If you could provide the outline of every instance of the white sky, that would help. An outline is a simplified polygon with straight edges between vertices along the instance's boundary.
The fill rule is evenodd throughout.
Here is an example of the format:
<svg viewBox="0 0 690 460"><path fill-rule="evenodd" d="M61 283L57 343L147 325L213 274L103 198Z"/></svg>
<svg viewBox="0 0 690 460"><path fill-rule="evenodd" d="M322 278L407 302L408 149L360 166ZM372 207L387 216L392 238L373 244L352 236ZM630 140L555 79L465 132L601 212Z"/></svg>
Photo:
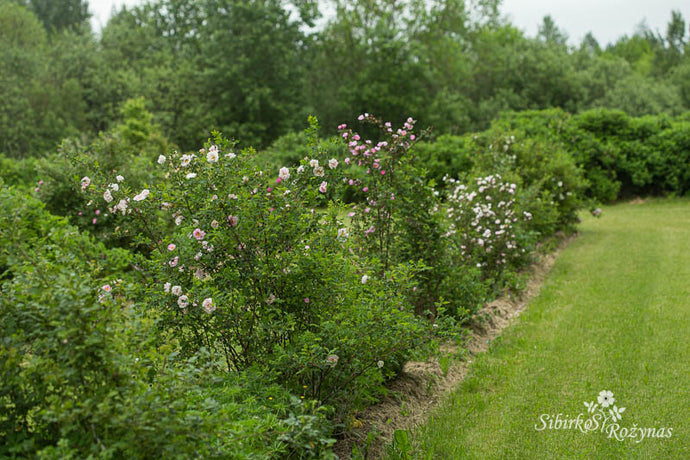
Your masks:
<svg viewBox="0 0 690 460"><path fill-rule="evenodd" d="M680 10L687 24L690 19L690 1L686 0L503 0L502 12L510 18L511 22L530 36L535 36L543 17L548 14L552 16L557 26L568 34L570 44L579 44L586 34L591 31L603 47L610 42L614 42L623 35L632 35L635 31L636 26L644 20L651 29L665 35L667 25L670 20L672 10ZM686 38L689 33L686 27Z"/></svg>
<svg viewBox="0 0 690 460"><path fill-rule="evenodd" d="M88 0L89 8L92 15L91 23L94 30L98 31L107 24L107 22L110 17L113 10L119 11L122 5L133 6L145 3L143 0Z"/></svg>
<svg viewBox="0 0 690 460"><path fill-rule="evenodd" d="M503 0L502 13L508 17L510 21L529 36L535 36L542 18L549 13L554 19L557 26L568 34L571 44L578 45L587 32L592 31L602 47L625 34L632 35L636 26L645 20L651 29L664 35L673 9L681 11L686 22L690 22L690 1L686 0ZM95 31L106 24L113 7L119 8L124 4L130 6L144 3L144 0L89 0L90 9L93 15L92 22Z"/></svg>

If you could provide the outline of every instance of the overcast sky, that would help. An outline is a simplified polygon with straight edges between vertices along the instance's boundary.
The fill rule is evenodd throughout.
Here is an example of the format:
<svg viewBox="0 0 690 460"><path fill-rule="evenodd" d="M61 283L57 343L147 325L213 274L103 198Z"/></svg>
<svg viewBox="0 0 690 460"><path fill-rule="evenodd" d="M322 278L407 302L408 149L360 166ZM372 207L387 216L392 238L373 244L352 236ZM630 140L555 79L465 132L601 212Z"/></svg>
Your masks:
<svg viewBox="0 0 690 460"><path fill-rule="evenodd" d="M549 14L553 17L557 26L567 33L571 44L579 44L587 32L591 31L603 47L625 34L632 35L637 25L644 20L651 29L664 34L673 9L680 10L687 23L690 18L690 0L503 0L502 13L508 17L513 24L530 36L535 36L542 18ZM106 24L113 7L119 8L124 4L131 6L143 3L143 0L89 0L90 9L93 15L92 23L96 31Z"/></svg>

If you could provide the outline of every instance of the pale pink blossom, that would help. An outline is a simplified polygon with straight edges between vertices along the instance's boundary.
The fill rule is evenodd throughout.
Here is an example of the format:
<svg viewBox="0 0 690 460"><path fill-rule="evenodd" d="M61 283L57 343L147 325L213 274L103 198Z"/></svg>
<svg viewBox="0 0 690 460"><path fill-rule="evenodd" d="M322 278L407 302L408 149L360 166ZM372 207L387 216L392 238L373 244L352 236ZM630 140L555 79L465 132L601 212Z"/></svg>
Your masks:
<svg viewBox="0 0 690 460"><path fill-rule="evenodd" d="M216 307L213 302L212 298L207 298L203 300L202 305L203 308L205 312L209 314L215 311Z"/></svg>
<svg viewBox="0 0 690 460"><path fill-rule="evenodd" d="M176 245L172 243L168 245L167 248L170 251L174 251L176 249Z"/></svg>
<svg viewBox="0 0 690 460"><path fill-rule="evenodd" d="M231 226L234 227L238 225L239 218L236 216L231 215L229 216L228 217L228 221Z"/></svg>
<svg viewBox="0 0 690 460"><path fill-rule="evenodd" d="M166 160L166 157L163 155L159 155L158 159L157 160L158 164L164 164Z"/></svg>
<svg viewBox="0 0 690 460"><path fill-rule="evenodd" d="M337 159L333 158L328 161L328 165L330 169L336 169L339 163Z"/></svg>
<svg viewBox="0 0 690 460"><path fill-rule="evenodd" d="M91 181L89 177L88 176L84 176L81 180L81 186L82 190L84 190L90 185Z"/></svg>
<svg viewBox="0 0 690 460"><path fill-rule="evenodd" d="M102 286L102 290L106 292L111 292L112 288L109 284L106 284Z"/></svg>
<svg viewBox="0 0 690 460"><path fill-rule="evenodd" d="M180 308L186 308L189 304L189 300L187 295L182 295L179 297L177 302Z"/></svg>
<svg viewBox="0 0 690 460"><path fill-rule="evenodd" d="M147 198L148 197L150 192L149 191L148 189L144 189L143 191L133 197L133 200L138 202L143 200Z"/></svg>
<svg viewBox="0 0 690 460"><path fill-rule="evenodd" d="M182 293L182 289L181 286L177 285L173 286L172 285L171 292L172 294L179 297Z"/></svg>
<svg viewBox="0 0 690 460"><path fill-rule="evenodd" d="M205 232L199 228L196 228L192 233L195 239L200 240L202 240L205 236Z"/></svg>
<svg viewBox="0 0 690 460"><path fill-rule="evenodd" d="M322 193L326 193L327 191L327 182L323 181L325 182L322 182L319 188L319 191Z"/></svg>
<svg viewBox="0 0 690 460"><path fill-rule="evenodd" d="M289 168L285 167L281 167L279 171L279 178L282 180L287 180L291 177L290 176Z"/></svg>

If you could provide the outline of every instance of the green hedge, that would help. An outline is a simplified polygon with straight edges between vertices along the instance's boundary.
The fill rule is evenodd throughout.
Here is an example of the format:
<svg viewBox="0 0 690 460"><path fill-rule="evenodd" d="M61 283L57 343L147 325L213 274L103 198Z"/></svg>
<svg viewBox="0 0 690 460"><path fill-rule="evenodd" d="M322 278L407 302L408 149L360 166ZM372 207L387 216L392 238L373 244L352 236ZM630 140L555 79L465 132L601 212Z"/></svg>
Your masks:
<svg viewBox="0 0 690 460"><path fill-rule="evenodd" d="M430 177L438 181L445 175L453 177L468 177L487 155L496 157L505 146L501 141L512 137L516 140L509 150L522 149L535 154L534 161L552 160L565 155L571 157L577 167L581 169L586 181L583 197L595 202L608 202L636 196L657 195L686 195L690 189L690 122L687 114L673 118L668 115L632 117L621 111L604 109L592 110L575 115L571 115L559 109L508 113L495 120L487 131L459 136L444 136L416 147L420 157L424 158Z"/></svg>

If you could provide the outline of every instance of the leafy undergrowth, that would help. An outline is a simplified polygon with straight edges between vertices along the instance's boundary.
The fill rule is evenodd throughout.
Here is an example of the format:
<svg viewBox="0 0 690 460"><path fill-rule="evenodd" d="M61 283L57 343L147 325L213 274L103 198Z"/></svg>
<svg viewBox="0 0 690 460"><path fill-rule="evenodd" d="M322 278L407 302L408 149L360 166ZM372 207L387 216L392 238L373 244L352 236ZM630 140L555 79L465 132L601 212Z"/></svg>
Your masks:
<svg viewBox="0 0 690 460"><path fill-rule="evenodd" d="M389 458L689 458L690 438L687 431L688 395L685 383L690 367L686 344L690 334L690 308L688 281L690 274L690 203L685 200L622 204L605 209L601 219L585 218L580 228L581 236L561 254L541 291L517 324L495 340L489 352L478 357L463 383L408 440L401 435ZM582 413L581 420L593 420L589 426L572 422L564 429L562 420L576 419Z"/></svg>

